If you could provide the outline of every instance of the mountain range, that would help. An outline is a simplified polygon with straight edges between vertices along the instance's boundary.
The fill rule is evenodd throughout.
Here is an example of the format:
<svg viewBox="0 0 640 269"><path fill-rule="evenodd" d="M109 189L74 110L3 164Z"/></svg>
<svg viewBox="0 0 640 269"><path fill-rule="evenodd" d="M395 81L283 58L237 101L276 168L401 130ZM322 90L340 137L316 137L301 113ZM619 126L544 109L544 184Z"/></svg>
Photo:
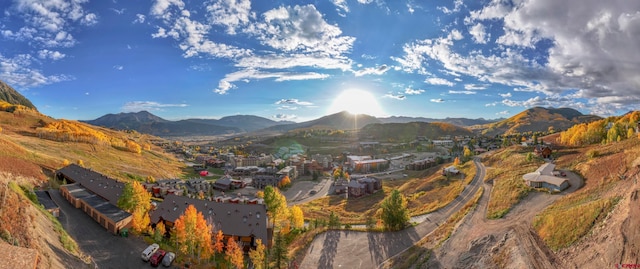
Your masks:
<svg viewBox="0 0 640 269"><path fill-rule="evenodd" d="M427 123L445 123L456 127L445 127L461 134L466 133L459 129L467 128L484 135L491 136L516 133L533 132L559 131L567 129L576 124L597 120L601 118L593 115L585 115L573 108L551 108L535 107L523 111L512 117L505 119L492 120L480 119L454 118L436 119L420 117L392 117L378 118L367 115L354 115L345 111L321 117L317 119L298 123L283 121L275 121L262 117L250 115L237 115L224 117L220 119L189 119L174 121L164 119L145 111L130 113L108 114L97 119L85 121L90 124L120 130L135 130L139 132L165 137L178 136L199 136L250 133L259 134L276 134L298 129L314 128L351 130L360 129L373 123L377 126L366 129L380 133L380 128L406 128L401 125L418 122ZM422 128L415 125L409 129Z"/></svg>
<svg viewBox="0 0 640 269"><path fill-rule="evenodd" d="M261 133L281 133L297 129L312 128L341 129L360 129L370 124L402 123L417 122L442 122L464 127L495 122L495 120L457 118L436 119L421 117L401 117L397 116L381 118L361 114L354 115L345 111L321 117L317 119L298 123L287 121L275 121L262 117L250 115L239 115L229 116L218 119L189 119L174 121L167 120L146 111L128 113L108 114L93 120L84 121L90 124L120 130L135 130L139 132L165 137L178 136L189 136L235 134L252 132Z"/></svg>
<svg viewBox="0 0 640 269"><path fill-rule="evenodd" d="M189 119L173 121L164 119L146 111L128 113L108 114L93 120L84 121L90 124L118 130L132 130L161 137L229 135L246 133L263 134L276 134L298 129L315 128L350 130L361 129L367 125L376 124L368 129L382 135L381 128L421 129L425 126L420 127L415 124L411 127L399 125L417 122L430 123L439 122L457 126L456 128L444 126L440 128L455 129L457 133L465 133L457 127L464 127L487 136L518 133L544 131L560 131L565 130L576 124L598 120L600 116L586 115L572 108L552 108L534 107L523 111L507 119L488 120L484 119L453 118L437 119L421 117L413 117L397 116L378 118L367 115L354 115L345 111L325 116L309 121L297 123L289 121L276 121L262 117L251 115L238 115L228 116L218 119ZM36 107L25 97L5 83L0 80L0 100L14 105L20 105L38 111Z"/></svg>

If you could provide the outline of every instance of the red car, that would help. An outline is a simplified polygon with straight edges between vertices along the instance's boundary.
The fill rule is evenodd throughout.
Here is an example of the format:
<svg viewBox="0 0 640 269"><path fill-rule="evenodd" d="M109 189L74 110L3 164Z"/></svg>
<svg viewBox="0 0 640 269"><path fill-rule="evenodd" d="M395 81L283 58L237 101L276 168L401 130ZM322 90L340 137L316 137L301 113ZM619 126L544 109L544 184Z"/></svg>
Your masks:
<svg viewBox="0 0 640 269"><path fill-rule="evenodd" d="M164 250L161 250L159 249L151 256L150 260L150 264L155 267L156 267L160 264L166 253Z"/></svg>

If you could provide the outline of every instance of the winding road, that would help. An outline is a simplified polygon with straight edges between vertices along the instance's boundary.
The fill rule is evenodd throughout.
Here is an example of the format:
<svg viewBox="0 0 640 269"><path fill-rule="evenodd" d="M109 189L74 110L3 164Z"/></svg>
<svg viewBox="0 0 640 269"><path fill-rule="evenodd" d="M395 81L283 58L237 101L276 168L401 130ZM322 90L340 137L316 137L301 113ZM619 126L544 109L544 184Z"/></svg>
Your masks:
<svg viewBox="0 0 640 269"><path fill-rule="evenodd" d="M472 181L455 200L438 210L428 214L411 219L419 224L403 230L394 232L370 232L331 230L317 236L310 245L304 258L298 268L376 268L390 258L403 252L412 246L418 241L432 232L442 223L461 208L466 202L470 200L482 184L486 173L485 169L479 158L475 158L476 174Z"/></svg>

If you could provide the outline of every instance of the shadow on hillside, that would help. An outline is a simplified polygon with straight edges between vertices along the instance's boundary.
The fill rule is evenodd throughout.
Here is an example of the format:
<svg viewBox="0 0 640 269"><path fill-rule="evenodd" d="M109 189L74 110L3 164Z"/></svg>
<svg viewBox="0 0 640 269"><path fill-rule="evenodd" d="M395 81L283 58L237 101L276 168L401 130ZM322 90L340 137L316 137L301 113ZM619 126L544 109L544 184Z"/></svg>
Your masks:
<svg viewBox="0 0 640 269"><path fill-rule="evenodd" d="M47 243L52 251L53 250L55 257L52 257L53 259L58 258L61 263L68 268L94 268L93 264L87 264L78 258L52 244L48 242ZM45 257L39 257L42 258L47 259L48 257L46 254ZM46 262L48 261L40 261L40 263Z"/></svg>

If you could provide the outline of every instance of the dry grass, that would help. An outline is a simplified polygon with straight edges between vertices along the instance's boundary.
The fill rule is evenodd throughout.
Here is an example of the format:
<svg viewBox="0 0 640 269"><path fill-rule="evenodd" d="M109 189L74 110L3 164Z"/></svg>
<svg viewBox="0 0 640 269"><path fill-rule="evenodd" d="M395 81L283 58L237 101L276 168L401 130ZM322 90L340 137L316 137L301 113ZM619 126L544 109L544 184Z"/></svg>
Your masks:
<svg viewBox="0 0 640 269"><path fill-rule="evenodd" d="M491 168L487 170L487 180L493 180L494 185L492 189L487 211L487 217L491 219L501 218L508 213L510 209L526 196L531 189L524 182L522 176L527 173L535 171L544 161L536 159L530 162L526 160L526 154L530 150L518 146L514 146L500 150L488 156L484 161L486 166Z"/></svg>
<svg viewBox="0 0 640 269"><path fill-rule="evenodd" d="M613 208L620 198L616 197L612 198L593 199L594 197L585 197L577 196L558 203L552 206L536 217L534 221L534 227L540 236L548 246L555 250L565 247L570 245L589 232L594 225L603 219Z"/></svg>
<svg viewBox="0 0 640 269"><path fill-rule="evenodd" d="M140 154L122 151L107 145L97 145L75 142L61 142L37 138L36 129L54 120L37 113L28 113L16 114L4 112L0 112L0 125L3 130L0 134L0 159L5 161L0 161L0 170L30 176L46 181L47 175L43 174L41 168L50 169L57 169L62 167L64 159L74 163L81 159L86 166L112 177L124 180L129 180L131 174L143 178L150 175L156 178L177 178L182 174L181 169L184 165L172 156L165 153L159 148L152 145L150 150L143 150ZM118 139L135 141L140 144L148 144L155 138L144 134L119 132L103 128L95 127L99 131L111 137L117 137Z"/></svg>
<svg viewBox="0 0 640 269"><path fill-rule="evenodd" d="M604 145L596 145L579 148L565 148L559 153L560 157L557 162L573 168L576 173L584 175L585 185L577 191L561 198L538 215L534 221L534 227L539 235L552 249L557 250L571 245L585 235L614 208L621 196L618 185L633 173L634 163L640 154L640 141L636 139L628 139L621 142ZM588 152L597 150L599 155L590 159Z"/></svg>
<svg viewBox="0 0 640 269"><path fill-rule="evenodd" d="M452 201L464 190L464 186L471 182L475 174L475 167L473 162L467 162L460 167L462 174L459 176L446 177L441 175L442 166L435 167L423 172L426 176L418 178L409 177L406 179L388 181L388 180L383 181L383 190L370 195L352 199L346 199L342 196L329 196L314 200L300 205L304 213L306 219L328 219L331 211L336 213L340 218L341 224L365 224L367 216L376 214L380 204L393 189L398 189L407 199L407 205L410 215L418 215L428 213L443 207Z"/></svg>
<svg viewBox="0 0 640 269"><path fill-rule="evenodd" d="M462 221L464 217L476 207L479 200L482 196L484 189L480 187L473 198L466 203L461 209L450 217L442 224L427 236L423 238L408 250L385 263L383 268L423 268L420 266L426 263L432 254L432 250L430 249L436 248L446 241L451 235L460 221Z"/></svg>

